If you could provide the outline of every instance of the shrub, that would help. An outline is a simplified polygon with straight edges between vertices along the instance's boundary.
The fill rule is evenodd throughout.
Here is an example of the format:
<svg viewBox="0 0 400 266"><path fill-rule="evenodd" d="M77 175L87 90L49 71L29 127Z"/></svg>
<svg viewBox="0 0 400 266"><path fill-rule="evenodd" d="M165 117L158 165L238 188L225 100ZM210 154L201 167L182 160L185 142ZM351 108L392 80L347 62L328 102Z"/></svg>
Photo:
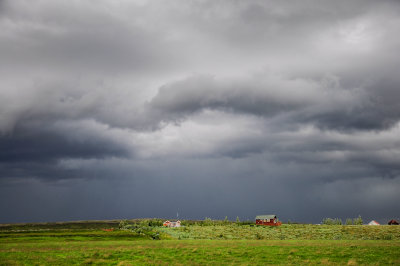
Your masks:
<svg viewBox="0 0 400 266"><path fill-rule="evenodd" d="M256 239L260 240L264 238L263 235L262 235L258 232L256 232L255 237Z"/></svg>
<svg viewBox="0 0 400 266"><path fill-rule="evenodd" d="M322 222L322 224L327 225L333 225L333 219L329 218L324 218Z"/></svg>
<svg viewBox="0 0 400 266"><path fill-rule="evenodd" d="M129 225L128 221L126 220L121 220L119 224L119 228L122 229L126 229L126 226Z"/></svg>
<svg viewBox="0 0 400 266"><path fill-rule="evenodd" d="M228 224L229 223L228 216L225 216L224 223L224 224Z"/></svg>
<svg viewBox="0 0 400 266"><path fill-rule="evenodd" d="M141 226L147 226L151 227L162 226L163 224L163 220L159 219L145 219L144 221L143 219L140 223Z"/></svg>
<svg viewBox="0 0 400 266"><path fill-rule="evenodd" d="M363 221L360 215L358 217L353 219L353 224L356 225L362 225L363 223Z"/></svg>
<svg viewBox="0 0 400 266"><path fill-rule="evenodd" d="M337 234L332 238L335 240L341 240L342 238L343 237L339 234Z"/></svg>
<svg viewBox="0 0 400 266"><path fill-rule="evenodd" d="M123 230L128 230L137 234L150 237L152 239L156 240L160 239L160 233L156 231L154 231L153 227L159 225L161 220L159 219L145 219L135 223L130 223L126 220L122 220L119 224L119 228Z"/></svg>
<svg viewBox="0 0 400 266"><path fill-rule="evenodd" d="M334 224L337 225L342 225L342 220L338 218L335 218L334 220Z"/></svg>
<svg viewBox="0 0 400 266"><path fill-rule="evenodd" d="M161 238L160 237L160 233L156 232L150 232L149 235L153 240L160 240Z"/></svg>
<svg viewBox="0 0 400 266"><path fill-rule="evenodd" d="M338 218L333 219L331 218L324 218L322 222L322 224L327 225L342 225L342 220Z"/></svg>
<svg viewBox="0 0 400 266"><path fill-rule="evenodd" d="M349 218L347 218L346 221L346 225L353 225L353 220Z"/></svg>
<svg viewBox="0 0 400 266"><path fill-rule="evenodd" d="M203 221L202 225L208 226L213 224L213 220L212 222L211 218L205 217L204 222Z"/></svg>
<svg viewBox="0 0 400 266"><path fill-rule="evenodd" d="M242 225L251 225L252 226L256 223L253 221L248 220L246 221L242 221L237 223L237 224Z"/></svg>
<svg viewBox="0 0 400 266"><path fill-rule="evenodd" d="M383 239L386 240L392 240L393 239L393 235L391 234L387 234L383 236Z"/></svg>

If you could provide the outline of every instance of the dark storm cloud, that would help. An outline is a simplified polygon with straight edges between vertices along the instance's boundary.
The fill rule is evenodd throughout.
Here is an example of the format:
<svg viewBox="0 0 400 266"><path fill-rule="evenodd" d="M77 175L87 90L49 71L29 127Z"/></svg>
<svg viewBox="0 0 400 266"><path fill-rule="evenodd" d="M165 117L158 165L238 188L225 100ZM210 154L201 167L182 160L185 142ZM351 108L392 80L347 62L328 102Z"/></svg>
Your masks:
<svg viewBox="0 0 400 266"><path fill-rule="evenodd" d="M56 161L61 158L92 158L108 156L127 156L128 152L124 147L115 141L97 136L93 133L89 136L83 135L81 131L75 129L75 132L63 132L62 129L42 128L49 125L39 125L39 128L31 127L22 125L14 129L13 133L4 135L0 139L0 162L11 162L48 161L46 162ZM78 137L70 135L80 135Z"/></svg>
<svg viewBox="0 0 400 266"><path fill-rule="evenodd" d="M73 158L78 159L101 159L113 157L130 157L134 153L123 144L106 136L97 133L93 121L87 121L80 126L76 125L71 126L68 122L51 124L43 123L39 121L33 122L21 121L14 129L12 133L6 134L0 136L0 178L7 178L16 177L21 178L32 177L42 179L55 180L69 178L86 177L74 169L68 169L59 165L60 161ZM95 129L90 130L91 126Z"/></svg>
<svg viewBox="0 0 400 266"><path fill-rule="evenodd" d="M399 44L400 4L395 1L183 1L45 1L0 1L0 211L0 221L91 219L154 216L175 216L178 208L187 218L224 217L252 218L257 213L276 212L284 219L319 222L322 216L387 218L400 210L392 203L399 200L400 156L400 81L397 73L400 66ZM166 203L165 198L180 198L176 204ZM271 203L264 200L266 190L270 193ZM15 208L10 209L4 202L13 202Z"/></svg>

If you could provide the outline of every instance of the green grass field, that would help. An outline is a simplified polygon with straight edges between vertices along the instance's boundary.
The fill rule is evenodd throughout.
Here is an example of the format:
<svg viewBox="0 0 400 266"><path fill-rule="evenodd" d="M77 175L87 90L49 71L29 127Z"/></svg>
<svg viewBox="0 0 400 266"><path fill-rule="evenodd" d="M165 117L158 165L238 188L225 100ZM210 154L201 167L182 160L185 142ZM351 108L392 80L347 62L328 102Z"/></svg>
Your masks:
<svg viewBox="0 0 400 266"><path fill-rule="evenodd" d="M151 240L151 234L129 230L118 230L118 222L108 223L108 228L116 228L110 232L99 229L98 224L85 223L80 227L75 224L70 226L66 223L56 225L50 224L40 226L24 225L0 226L0 265L47 265L92 264L127 265L148 264L187 264L198 265L209 264L213 265L228 264L311 264L356 265L360 264L387 265L400 265L400 226L332 226L310 225L283 225L279 227L261 227L246 225L227 224L202 226L198 225L191 225L179 228L152 227L147 229L159 234L161 240Z"/></svg>

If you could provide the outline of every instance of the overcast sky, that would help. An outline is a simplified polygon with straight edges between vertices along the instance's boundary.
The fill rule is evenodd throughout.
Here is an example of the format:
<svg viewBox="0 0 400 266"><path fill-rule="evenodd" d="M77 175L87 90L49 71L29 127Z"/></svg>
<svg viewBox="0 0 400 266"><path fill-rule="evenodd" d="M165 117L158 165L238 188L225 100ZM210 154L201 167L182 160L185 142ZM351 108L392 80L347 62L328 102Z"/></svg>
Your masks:
<svg viewBox="0 0 400 266"><path fill-rule="evenodd" d="M0 0L0 223L155 217L174 218L178 211L181 219L228 218L252 219L259 214L276 214L282 220L319 223L325 217L353 218L361 215L365 221L372 219L383 222L400 216L400 2L352 0L334 1L234 1L214 0L206 1L184 0L160 1L96 0L79 1L29 0Z"/></svg>

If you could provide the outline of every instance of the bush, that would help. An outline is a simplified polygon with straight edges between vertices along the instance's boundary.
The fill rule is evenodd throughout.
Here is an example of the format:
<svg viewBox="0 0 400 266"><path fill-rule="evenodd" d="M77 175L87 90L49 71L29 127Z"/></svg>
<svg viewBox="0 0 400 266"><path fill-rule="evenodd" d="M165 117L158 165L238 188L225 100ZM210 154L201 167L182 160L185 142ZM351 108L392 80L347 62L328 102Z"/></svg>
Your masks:
<svg viewBox="0 0 400 266"><path fill-rule="evenodd" d="M346 225L353 225L353 220L349 218L347 218L346 221Z"/></svg>
<svg viewBox="0 0 400 266"><path fill-rule="evenodd" d="M324 218L322 222L322 224L327 225L333 225L333 219L329 218Z"/></svg>
<svg viewBox="0 0 400 266"><path fill-rule="evenodd" d="M338 218L333 219L331 218L324 218L322 222L322 224L327 225L342 225L342 220Z"/></svg>
<svg viewBox="0 0 400 266"><path fill-rule="evenodd" d="M163 220L159 219L145 219L139 222L141 223L138 223L142 226L147 226L151 227L162 226L163 224Z"/></svg>
<svg viewBox="0 0 400 266"><path fill-rule="evenodd" d="M161 238L160 237L160 233L158 232L150 232L149 235L153 240L160 240Z"/></svg>
<svg viewBox="0 0 400 266"><path fill-rule="evenodd" d="M263 235L262 235L258 232L256 232L255 237L256 239L260 240L264 238Z"/></svg>
<svg viewBox="0 0 400 266"><path fill-rule="evenodd" d="M129 225L128 221L126 220L121 220L119 224L119 229L126 229L126 226Z"/></svg>
<svg viewBox="0 0 400 266"><path fill-rule="evenodd" d="M246 221L237 222L238 225L251 225L251 226L255 224L255 222L253 221L248 220Z"/></svg>
<svg viewBox="0 0 400 266"><path fill-rule="evenodd" d="M363 223L363 221L360 215L358 217L353 219L353 224L356 225L362 225Z"/></svg>
<svg viewBox="0 0 400 266"><path fill-rule="evenodd" d="M386 240L392 240L393 239L393 235L391 234L387 234L383 236L383 239Z"/></svg>
<svg viewBox="0 0 400 266"><path fill-rule="evenodd" d="M228 224L229 223L228 216L225 216L224 223L224 224Z"/></svg>
<svg viewBox="0 0 400 266"><path fill-rule="evenodd" d="M181 220L181 225L183 226L198 225L200 222L199 221L191 220Z"/></svg>
<svg viewBox="0 0 400 266"><path fill-rule="evenodd" d="M213 220L212 222L211 218L207 217L205 217L204 222L203 221L202 225L209 226L213 224Z"/></svg>
<svg viewBox="0 0 400 266"><path fill-rule="evenodd" d="M160 219L145 219L143 220L138 221L135 223L130 223L126 220L122 220L119 224L119 228L122 230L128 230L135 233L139 235L146 236L150 237L151 239L158 240L160 239L160 233L156 231L154 231L154 227L157 226L162 225L162 220Z"/></svg>

